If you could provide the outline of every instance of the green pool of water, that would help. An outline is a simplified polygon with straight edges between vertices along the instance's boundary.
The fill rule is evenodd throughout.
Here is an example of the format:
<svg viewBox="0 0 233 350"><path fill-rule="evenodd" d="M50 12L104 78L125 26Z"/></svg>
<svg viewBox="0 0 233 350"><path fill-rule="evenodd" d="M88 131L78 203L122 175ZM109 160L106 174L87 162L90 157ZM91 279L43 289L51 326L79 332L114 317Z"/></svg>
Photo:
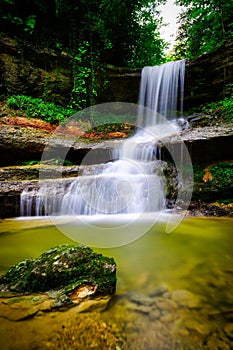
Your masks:
<svg viewBox="0 0 233 350"><path fill-rule="evenodd" d="M113 256L117 264L117 273L118 279L116 297L109 309L101 316L106 324L113 322L116 327L124 330L125 334L119 344L112 347L109 345L106 349L126 350L135 348L135 344L139 344L138 349L146 350L155 349L212 349L210 344L216 344L224 336L223 346L215 349L232 349L233 332L232 319L224 317L233 309L233 220L225 218L195 218L187 217L182 222L170 235L165 233L165 224L159 224L133 243L121 247L108 249L93 248L108 256ZM0 272L6 271L9 266L27 258L32 258L36 257L49 248L60 244L74 243L61 233L56 227L46 220L1 220L0 225ZM158 319L152 317L150 312L139 305L139 301L131 300L130 293L136 293L137 297L142 296L146 298L155 295L160 288L167 290L163 297L169 299L175 291L184 290L192 293L200 302L200 306L195 309L184 307L178 312L180 320L174 319L171 324L179 324L179 331L184 340L184 344L175 345L176 329L170 327L167 331L172 339L167 348L159 339L158 322L164 325L163 316L163 309ZM207 324L208 315L221 313L222 312L229 312L208 322L208 330L198 327ZM66 338L60 336L59 341L64 345L59 347L56 343L58 349L77 349L72 343L66 347L63 343ZM183 319L196 320L199 326L187 326ZM48 349L43 342L44 349ZM213 334L217 337L215 342ZM31 325L36 321L31 320ZM53 349L51 343L49 348ZM173 329L172 334L169 329Z"/></svg>

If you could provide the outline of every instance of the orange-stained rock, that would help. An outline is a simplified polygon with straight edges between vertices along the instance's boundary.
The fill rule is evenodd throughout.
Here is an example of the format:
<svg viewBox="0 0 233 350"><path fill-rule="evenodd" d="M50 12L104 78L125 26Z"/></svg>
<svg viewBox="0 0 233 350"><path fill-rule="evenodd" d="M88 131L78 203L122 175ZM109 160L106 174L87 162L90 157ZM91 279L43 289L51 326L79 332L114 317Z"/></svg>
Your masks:
<svg viewBox="0 0 233 350"><path fill-rule="evenodd" d="M24 127L28 127L45 130L49 131L53 131L57 126L56 125L52 125L49 123L40 119L32 118L29 119L25 117L20 117L14 116L16 117L10 117L8 120L8 125L20 126Z"/></svg>
<svg viewBox="0 0 233 350"><path fill-rule="evenodd" d="M106 134L107 138L126 138L128 136L127 133L123 132L110 132Z"/></svg>

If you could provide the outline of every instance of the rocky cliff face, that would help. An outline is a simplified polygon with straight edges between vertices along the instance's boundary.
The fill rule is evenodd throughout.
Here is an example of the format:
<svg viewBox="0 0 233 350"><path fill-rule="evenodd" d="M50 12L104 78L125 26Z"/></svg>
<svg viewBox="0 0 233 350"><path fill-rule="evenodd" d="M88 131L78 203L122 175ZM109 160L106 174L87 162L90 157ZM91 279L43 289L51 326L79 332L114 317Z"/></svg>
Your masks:
<svg viewBox="0 0 233 350"><path fill-rule="evenodd" d="M70 101L72 86L73 86L71 62L65 53L59 55L45 50L36 51L31 48L20 45L15 41L8 39L1 39L0 44L0 94L20 94L31 95L37 97L46 97L47 100L60 104L66 104ZM185 98L184 105L185 110L203 103L220 99L227 95L229 91L229 85L233 80L233 42L211 53L187 61L186 66ZM100 90L99 88L97 103L114 102L119 101L123 102L138 103L138 98L141 69L134 69L106 66L105 72L99 71L99 78ZM103 78L108 81L107 85L104 89Z"/></svg>
<svg viewBox="0 0 233 350"><path fill-rule="evenodd" d="M11 95L18 94L31 95L29 96L44 98L51 102L54 102L58 104L65 104L69 101L72 88L72 79L69 59L64 55L59 56L48 51L47 49L36 51L31 48L24 45L20 45L14 40L7 38L0 38L0 95L5 94Z"/></svg>
<svg viewBox="0 0 233 350"><path fill-rule="evenodd" d="M230 43L211 53L203 55L192 60L188 60L186 64L186 70L185 93L184 105L185 109L196 106L203 103L210 102L223 99L225 96L229 95L232 89L229 85L233 83L233 43Z"/></svg>

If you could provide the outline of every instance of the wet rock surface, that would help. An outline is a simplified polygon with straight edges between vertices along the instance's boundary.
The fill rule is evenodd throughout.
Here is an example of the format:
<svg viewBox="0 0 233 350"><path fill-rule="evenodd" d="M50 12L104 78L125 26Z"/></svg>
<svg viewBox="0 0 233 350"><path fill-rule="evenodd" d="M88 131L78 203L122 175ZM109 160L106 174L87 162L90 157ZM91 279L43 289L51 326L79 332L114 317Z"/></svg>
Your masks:
<svg viewBox="0 0 233 350"><path fill-rule="evenodd" d="M41 255L36 259L28 259L17 264L11 267L4 276L0 277L0 284L1 292L0 299L2 311L0 317L5 313L4 305L12 305L16 311L16 315L9 318L18 319L22 319L28 316L31 316L42 310L46 311L56 307L61 307L67 305L72 306L80 303L86 298L100 298L100 303L102 298L108 301L115 291L116 285L116 265L113 258L104 257L102 254L98 254L88 247L71 245L64 245L52 248ZM80 309L85 309L85 307L81 306Z"/></svg>
<svg viewBox="0 0 233 350"><path fill-rule="evenodd" d="M188 215L192 216L196 216L217 217L233 217L233 201L232 199L231 203L226 204L217 202L209 203L205 203L192 201L189 206L187 213Z"/></svg>
<svg viewBox="0 0 233 350"><path fill-rule="evenodd" d="M224 124L220 125L201 127L192 127L192 124L189 128L171 136L172 137L166 138L166 137L159 141L159 145L161 148L162 155L164 160L170 159L170 151L177 155L181 153L181 147L182 143L186 146L193 164L201 164L232 159L233 126L232 124Z"/></svg>
<svg viewBox="0 0 233 350"><path fill-rule="evenodd" d="M109 164L101 164L72 166L52 165L56 161L54 160L49 164L40 164L29 166L16 166L0 168L0 196L1 200L0 211L0 217L12 217L20 215L20 196L24 189L28 189L37 191L41 186L46 184L48 189L51 188L51 195L57 194L56 195L59 199L59 193L58 188L63 189L62 193L66 192L70 184L79 176L83 175L87 176L100 174ZM173 202L176 197L178 184L177 177L177 172L174 166L162 161L152 162L150 163L154 173L162 177L164 181L168 209L173 205Z"/></svg>
<svg viewBox="0 0 233 350"><path fill-rule="evenodd" d="M212 138L219 137L223 137L233 135L233 124L228 123L230 124L225 124L214 126L199 127L193 128L191 125L191 127L184 130L179 133L175 134L167 139L165 138L162 140L166 143L175 143L181 141L179 140L185 141L189 141L191 142L197 140L208 140Z"/></svg>
<svg viewBox="0 0 233 350"><path fill-rule="evenodd" d="M107 142L80 142L79 137L74 135L73 139L69 134L67 137L60 135L51 135L51 131L47 131L33 128L28 128L12 125L1 125L0 132L0 150L2 154L0 165L5 166L17 164L21 162L33 160L40 160L44 151L46 150L46 146L50 148L50 154L54 154L54 156L58 156L62 152L66 151L67 154L69 150L69 159L76 159L76 163L81 163L82 159L91 149L96 148L103 150L108 150L113 145L111 141ZM102 151L106 153L108 151Z"/></svg>
<svg viewBox="0 0 233 350"><path fill-rule="evenodd" d="M128 340L127 349L134 349L134 348L146 350L159 349L200 349L231 349L231 323L222 317L220 322L215 323L209 320L208 310L202 311L202 304L200 296L197 295L188 290L176 290L172 291L166 290L161 294L161 288L158 292L156 287L153 295L160 294L159 296L150 296L139 293L129 293L122 297L121 303L127 298L126 304L129 313L132 313L132 319L137 319L137 322L127 325L130 335ZM140 334L137 339L133 337L134 332Z"/></svg>
<svg viewBox="0 0 233 350"><path fill-rule="evenodd" d="M27 128L16 126L1 125L0 132L0 150L2 155L0 164L4 166L5 165L14 164L21 160L35 159L40 159L45 146L45 139L48 135L48 131L33 129L28 130Z"/></svg>
<svg viewBox="0 0 233 350"><path fill-rule="evenodd" d="M97 139L84 139L80 137L78 127L73 128L71 134L69 128L69 123L64 129L62 126L52 131L47 128L47 130L10 124L7 123L13 118L7 118L5 122L0 116L0 150L2 154L0 161L0 166L5 166L17 164L24 161L36 160L40 160L44 151L53 158L65 152L66 160L75 161L75 164L82 164L83 161L89 164L99 164L111 160L111 151L121 144L124 140L117 138L116 132L110 140ZM206 161L230 159L233 133L233 124L197 128L190 128L173 135L168 138L164 138L159 141L159 146L166 157L166 145L171 144L179 150L179 144L184 142L187 147L194 162L202 163ZM219 150L219 145L221 145L221 153ZM86 156L91 151L87 158Z"/></svg>
<svg viewBox="0 0 233 350"><path fill-rule="evenodd" d="M0 217L15 217L20 215L20 195L25 189L38 190L41 185L47 183L49 188L50 186L53 191L53 187L67 189L77 176L98 174L102 172L106 165L104 164L84 166L63 166L43 165L40 164L31 166L22 166L6 167L0 168L0 196L1 200L0 211ZM188 206L187 215L196 216L214 216L218 217L225 216L233 216L233 211L232 201L229 196L232 191L232 182L225 177L221 176L207 181L203 181L202 174L198 180L194 173L194 183L192 199ZM177 172L174 166L160 160L155 168L155 172L164 179L166 196L166 207L169 209L173 208L177 197L177 191L186 191L186 186L178 185ZM183 207L187 208L187 203L178 203L176 208L179 212ZM214 163L220 169L223 163ZM202 166L202 171L204 175L203 170L206 166ZM50 178L55 180L45 180Z"/></svg>
<svg viewBox="0 0 233 350"><path fill-rule="evenodd" d="M91 311L99 312L106 309L111 299L111 295L97 296L92 296L92 290L90 287L90 293L85 293L85 297L83 292L80 286L80 297L74 301L74 299L69 303L60 297L60 301L58 303L57 294L53 292L42 293L38 294L33 294L22 296L0 297L0 318L10 321L16 322L20 321L24 321L49 312L67 311L70 307L74 308L76 313L86 312Z"/></svg>
<svg viewBox="0 0 233 350"><path fill-rule="evenodd" d="M7 166L0 168L0 194L1 200L0 217L12 217L19 216L20 210L20 195L27 186L38 189L37 178L46 179L69 178L84 174L89 175L103 171L106 163L112 160L112 151L122 143L122 139L82 141L76 133L66 135L63 130L59 133L49 130L32 127L25 127L8 123L13 118L1 117L0 148L2 155L0 163ZM166 139L160 140L159 144L163 158L169 162L172 161L171 156L166 148L169 144L169 150L173 149L174 153L178 155L181 153L181 146L184 142L191 156L193 164L205 164L209 160L227 160L232 159L232 150L233 128L232 124L214 126L212 127L190 128L183 131ZM217 207L210 204L219 199L228 199L232 185L214 181L204 181L195 181L191 206L189 210L190 215L220 216L229 215L231 209L224 207ZM177 197L177 189L182 190L177 181L177 173L174 167L168 165L162 167L160 173L164 176L166 191L166 207L171 210ZM40 162L41 156L44 150L48 150L48 155L52 159L44 160L42 164L31 166L22 166L22 160L27 161L31 160ZM69 166L62 166L57 158L60 153L66 153L67 159L74 160L77 165ZM177 203L182 210L183 203ZM8 166L16 163L20 165L14 166ZM201 206L198 202L207 203ZM188 189L184 187L184 192Z"/></svg>
<svg viewBox="0 0 233 350"><path fill-rule="evenodd" d="M83 309L81 314L76 307L58 312L51 309L45 295L36 296L32 295L26 300L9 299L4 305L5 309L5 315L1 314L0 324L3 316L7 320L8 332L12 333L12 326L16 327L18 335L12 341L8 340L5 349L10 349L14 342L15 349L19 349L23 345L30 347L32 345L38 349L57 349L68 350L72 349L119 350L165 350L186 350L217 349L230 350L232 345L232 324L230 319L224 318L224 314L209 314L208 307L204 311L201 297L186 289L171 291L163 285L154 288L150 295L139 292L133 291L116 295L112 299L107 310L99 314L100 309L94 307ZM18 337L24 332L22 327L28 318L31 318L29 329L29 333L36 329L37 338ZM27 315L24 320L19 318L19 310L24 308ZM49 326L49 330L46 331L45 325ZM42 311L51 311L46 314ZM1 303L1 313L3 308ZM26 306L30 304L30 309ZM38 312L39 303L40 307Z"/></svg>

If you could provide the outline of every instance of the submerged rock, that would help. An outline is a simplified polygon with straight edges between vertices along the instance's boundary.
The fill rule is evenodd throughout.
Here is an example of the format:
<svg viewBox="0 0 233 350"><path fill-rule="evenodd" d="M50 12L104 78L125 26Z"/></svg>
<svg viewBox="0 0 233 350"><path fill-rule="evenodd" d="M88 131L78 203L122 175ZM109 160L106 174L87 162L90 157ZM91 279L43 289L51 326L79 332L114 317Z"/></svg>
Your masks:
<svg viewBox="0 0 233 350"><path fill-rule="evenodd" d="M175 302L181 307L187 307L191 309L194 308L198 308L200 303L199 299L196 295L191 292L187 290L179 289L181 290L177 290L172 293L171 299Z"/></svg>
<svg viewBox="0 0 233 350"><path fill-rule="evenodd" d="M74 304L78 303L87 297L111 296L114 294L116 286L116 265L113 258L106 257L101 254L96 253L91 249L84 246L66 245L62 245L50 249L35 259L29 259L21 262L13 266L7 271L5 275L0 278L0 286L2 293L2 297L6 293L12 292L18 295L22 295L34 293L39 293L50 292L50 297L55 300L54 305L59 306L69 303Z"/></svg>

